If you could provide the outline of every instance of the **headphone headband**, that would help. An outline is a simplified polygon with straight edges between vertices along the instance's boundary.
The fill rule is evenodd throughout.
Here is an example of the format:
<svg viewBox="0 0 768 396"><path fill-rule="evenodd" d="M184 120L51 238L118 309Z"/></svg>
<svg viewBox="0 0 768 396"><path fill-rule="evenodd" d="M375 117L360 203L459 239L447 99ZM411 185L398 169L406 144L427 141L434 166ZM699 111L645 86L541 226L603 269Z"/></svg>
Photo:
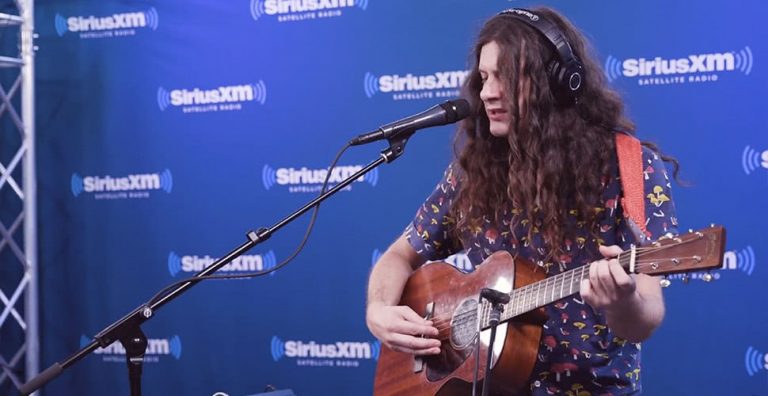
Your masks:
<svg viewBox="0 0 768 396"><path fill-rule="evenodd" d="M583 65L574 54L572 48L566 38L565 34L553 23L544 17L526 9L518 8L511 8L501 12L497 15L506 15L522 21L533 28L538 32L550 43L557 54L557 59L548 65L547 71L554 85L573 102L577 99L582 87L584 72Z"/></svg>

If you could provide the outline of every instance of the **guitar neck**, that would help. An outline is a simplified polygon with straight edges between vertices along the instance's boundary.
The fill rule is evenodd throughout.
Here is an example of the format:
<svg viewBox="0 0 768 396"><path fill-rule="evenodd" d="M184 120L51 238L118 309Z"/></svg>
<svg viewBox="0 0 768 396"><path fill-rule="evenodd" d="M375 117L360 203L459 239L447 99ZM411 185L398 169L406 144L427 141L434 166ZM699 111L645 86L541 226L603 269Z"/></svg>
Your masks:
<svg viewBox="0 0 768 396"><path fill-rule="evenodd" d="M514 290L510 295L510 302L504 305L504 309L501 316L502 322L544 306L568 296L575 294L579 291L581 281L589 276L589 265L585 265L519 288ZM491 304L484 300L481 309L481 321L483 329L490 327L490 323Z"/></svg>
<svg viewBox="0 0 768 396"><path fill-rule="evenodd" d="M654 276L717 268L721 267L725 246L725 229L721 226L713 226L709 228L677 236L665 236L646 246L633 248L623 252L617 257L620 265L630 273L641 273ZM513 290L510 296L510 302L504 305L500 321L505 321L579 292L581 281L589 276L590 265L588 264ZM480 322L482 330L490 327L491 304L484 299L480 307Z"/></svg>

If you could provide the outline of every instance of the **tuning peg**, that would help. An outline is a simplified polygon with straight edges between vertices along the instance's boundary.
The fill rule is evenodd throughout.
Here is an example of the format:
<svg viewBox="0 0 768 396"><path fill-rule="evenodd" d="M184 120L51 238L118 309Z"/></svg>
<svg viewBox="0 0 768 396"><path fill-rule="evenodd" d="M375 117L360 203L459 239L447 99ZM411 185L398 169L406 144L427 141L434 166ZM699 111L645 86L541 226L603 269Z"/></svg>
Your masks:
<svg viewBox="0 0 768 396"><path fill-rule="evenodd" d="M711 282L714 278L712 274L708 272L704 274L703 273L702 280L706 282Z"/></svg>
<svg viewBox="0 0 768 396"><path fill-rule="evenodd" d="M662 288L666 288L670 286L671 285L671 281L666 277L664 277L664 278L660 280L660 284Z"/></svg>

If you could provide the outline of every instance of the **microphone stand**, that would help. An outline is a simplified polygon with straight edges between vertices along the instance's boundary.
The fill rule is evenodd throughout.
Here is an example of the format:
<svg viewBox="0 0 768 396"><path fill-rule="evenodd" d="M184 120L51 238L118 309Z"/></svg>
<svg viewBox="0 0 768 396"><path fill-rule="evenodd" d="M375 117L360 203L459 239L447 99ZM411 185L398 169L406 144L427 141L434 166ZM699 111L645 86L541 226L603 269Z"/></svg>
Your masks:
<svg viewBox="0 0 768 396"><path fill-rule="evenodd" d="M141 396L141 379L143 358L147 345L147 339L140 327L141 324L152 318L158 309L175 299L200 281L191 280L178 286L151 304L143 304L132 311L97 334L90 343L63 361L55 363L23 385L19 389L22 395L26 396L37 390L58 376L67 369L99 347L106 347L119 340L125 348L130 380L131 396ZM392 162L404 153L406 143L416 129L404 131L387 139L390 146L381 152L380 157L272 226L268 228L261 228L247 233L247 241L192 277L195 278L210 275L260 243L270 238L273 233L280 229L381 164Z"/></svg>
<svg viewBox="0 0 768 396"><path fill-rule="evenodd" d="M489 323L491 327L491 331L489 344L487 352L487 356L485 374L482 391L482 396L487 396L490 390L492 373L491 371L492 359L497 327L500 322L500 316L504 309L504 305L510 301L510 296L507 294L494 289L486 288L482 288L480 295L480 299L486 299L491 305L491 310L489 319ZM478 343L480 342L478 333Z"/></svg>

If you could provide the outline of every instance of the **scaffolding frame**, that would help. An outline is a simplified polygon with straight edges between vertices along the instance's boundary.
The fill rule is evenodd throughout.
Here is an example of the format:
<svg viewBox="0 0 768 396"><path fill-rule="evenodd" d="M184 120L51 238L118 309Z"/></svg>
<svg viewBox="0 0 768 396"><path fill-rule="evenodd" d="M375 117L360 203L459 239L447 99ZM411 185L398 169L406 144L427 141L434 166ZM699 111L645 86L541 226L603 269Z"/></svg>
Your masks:
<svg viewBox="0 0 768 396"><path fill-rule="evenodd" d="M10 260L0 260L0 265L4 271L19 275L19 280L12 279L10 284L0 283L0 331L7 326L19 326L24 334L23 339L10 347L17 350L9 356L0 356L0 386L6 386L9 380L18 388L25 382L17 373L23 367L26 380L38 375L40 362L39 331L37 224L35 153L34 68L34 0L11 0L19 14L0 13L0 32L7 35L18 29L18 47L14 49L0 48L0 73L11 73L18 69L18 75L9 87L0 86L0 121L8 116L15 128L0 129L0 144L18 143L18 148L11 148L16 151L6 163L0 158L0 190L9 189L22 201L20 212L10 214L14 219L9 226L0 220L0 254L8 248L12 253ZM20 167L22 180L15 180L14 173ZM20 232L24 233L21 247L15 237ZM14 107L14 101L18 101L20 109ZM21 137L11 136L17 132ZM23 311L18 308L23 302ZM10 50L16 53L5 54Z"/></svg>

